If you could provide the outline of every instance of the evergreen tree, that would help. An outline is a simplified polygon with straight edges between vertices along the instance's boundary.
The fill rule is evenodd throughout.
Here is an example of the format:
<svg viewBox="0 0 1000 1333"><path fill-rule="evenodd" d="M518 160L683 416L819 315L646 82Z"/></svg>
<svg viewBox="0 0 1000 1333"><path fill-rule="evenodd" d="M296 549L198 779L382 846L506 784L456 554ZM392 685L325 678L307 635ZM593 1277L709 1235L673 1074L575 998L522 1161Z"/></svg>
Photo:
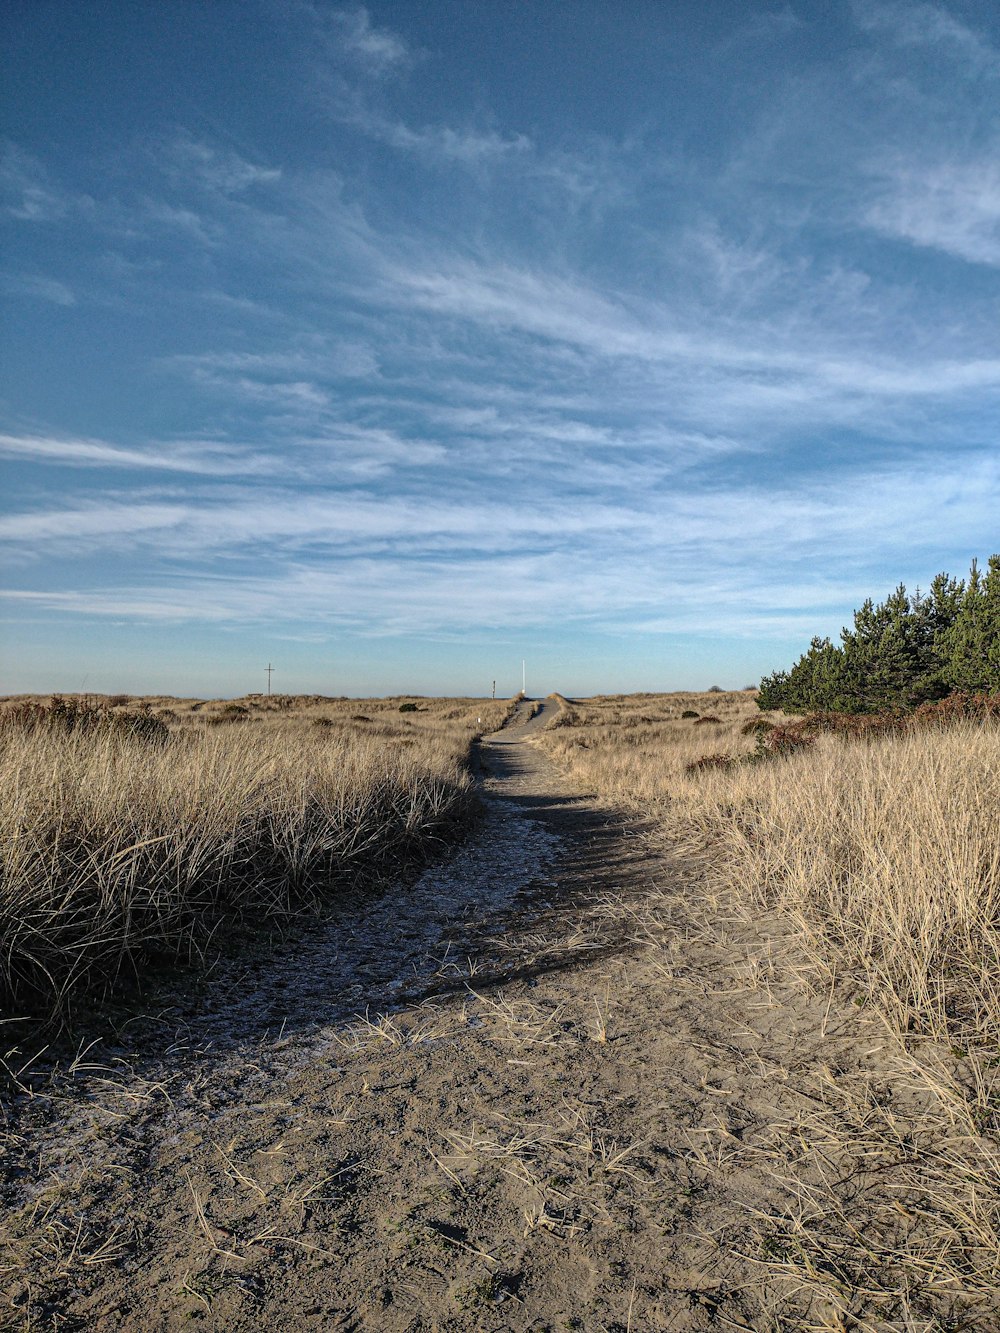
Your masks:
<svg viewBox="0 0 1000 1333"><path fill-rule="evenodd" d="M761 680L757 696L757 703L759 708L766 711L774 711L784 709L788 701L788 688L789 672L777 671Z"/></svg>
<svg viewBox="0 0 1000 1333"><path fill-rule="evenodd" d="M1000 554L990 557L985 577L974 562L958 614L941 636L944 678L953 690L985 691L1000 691Z"/></svg>
<svg viewBox="0 0 1000 1333"><path fill-rule="evenodd" d="M912 702L917 703L944 698L951 690L947 676L944 637L954 623L959 613L966 588L966 584L943 573L936 576L926 597L921 598L918 591L914 603L915 631L919 644L920 672L914 683Z"/></svg>
<svg viewBox="0 0 1000 1333"><path fill-rule="evenodd" d="M869 598L854 615L852 628L843 628L839 648L827 638L814 637L807 652L787 671L778 671L762 680L758 701L760 708L793 711L826 710L861 713L913 707L925 701L940 699L953 690L1000 691L1000 556L993 555L984 577L974 561L967 583L943 573L936 576L927 594L909 594L902 584L880 605Z"/></svg>

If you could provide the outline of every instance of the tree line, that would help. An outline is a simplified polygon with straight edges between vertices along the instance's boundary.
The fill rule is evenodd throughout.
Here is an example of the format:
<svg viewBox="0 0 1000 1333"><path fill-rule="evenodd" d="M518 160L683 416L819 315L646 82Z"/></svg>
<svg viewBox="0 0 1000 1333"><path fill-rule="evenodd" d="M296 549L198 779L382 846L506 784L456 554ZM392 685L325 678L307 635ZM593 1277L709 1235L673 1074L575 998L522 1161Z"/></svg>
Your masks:
<svg viewBox="0 0 1000 1333"><path fill-rule="evenodd" d="M936 576L927 592L909 594L902 583L884 602L876 605L870 597L854 615L852 627L842 629L839 646L826 637L813 637L809 648L788 671L777 671L761 680L758 702L761 709L800 712L818 710L852 713L868 713L911 708L961 692L1000 692L1000 555L992 555L984 573L974 559L967 579L957 580L944 573Z"/></svg>

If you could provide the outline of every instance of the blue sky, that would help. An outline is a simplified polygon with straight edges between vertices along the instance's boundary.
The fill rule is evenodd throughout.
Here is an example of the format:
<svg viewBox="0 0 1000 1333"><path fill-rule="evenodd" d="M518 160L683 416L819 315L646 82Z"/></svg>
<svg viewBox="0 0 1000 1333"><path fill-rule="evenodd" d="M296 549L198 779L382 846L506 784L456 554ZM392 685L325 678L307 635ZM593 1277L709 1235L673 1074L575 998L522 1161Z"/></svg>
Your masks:
<svg viewBox="0 0 1000 1333"><path fill-rule="evenodd" d="M512 693L527 658L529 693L741 686L794 659L815 632L836 634L859 602L1000 550L1000 11L992 0L655 3L578 0L403 0L348 8L321 0L158 0L157 5L13 0L5 6L2 192L4 331L0 414L3 692L92 689L229 695L263 687L269 659L277 690L340 693Z"/></svg>

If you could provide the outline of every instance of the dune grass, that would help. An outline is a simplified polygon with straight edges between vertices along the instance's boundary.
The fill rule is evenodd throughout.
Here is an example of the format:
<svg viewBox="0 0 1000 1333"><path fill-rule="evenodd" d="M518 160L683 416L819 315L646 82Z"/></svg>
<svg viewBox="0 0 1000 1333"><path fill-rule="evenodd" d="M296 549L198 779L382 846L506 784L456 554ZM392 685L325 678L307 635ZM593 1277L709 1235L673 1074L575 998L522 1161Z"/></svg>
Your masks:
<svg viewBox="0 0 1000 1333"><path fill-rule="evenodd" d="M751 695L736 693L596 699L572 704L573 721L546 732L542 743L551 755L587 786L627 807L691 824L708 836L721 856L722 874L739 893L791 913L812 941L818 958L849 974L900 1032L932 1034L959 1046L1000 1042L1000 725L957 718L952 724L855 738L847 734L819 734L809 746L784 755L768 754L752 725L759 718L786 731L787 718L760 714ZM730 764L698 766L707 757L726 758Z"/></svg>
<svg viewBox="0 0 1000 1333"><path fill-rule="evenodd" d="M390 877L460 834L475 812L467 761L473 736L502 722L509 704L451 700L415 701L416 711L400 715L399 701L251 700L237 701L158 701L155 709L93 701L80 707L10 707L0 714L0 940L0 990L8 1015L30 1010L63 1022L81 1000L133 982L152 964L195 956L221 921L275 921L310 908L347 885ZM165 720L167 730L130 725L138 713Z"/></svg>
<svg viewBox="0 0 1000 1333"><path fill-rule="evenodd" d="M757 1238L752 1258L775 1301L788 1301L800 1321L774 1327L843 1328L995 1328L1000 1317L1000 765L998 720L971 721L955 708L932 725L874 728L859 736L798 728L785 717L764 718L808 744L766 745L752 694L708 694L581 700L539 741L578 782L682 836L698 838L710 868L703 907L709 921L722 897L756 922L765 917L805 956L816 994L860 1005L882 1019L899 1055L857 1078L820 1067L814 1092L795 1122L776 1129L781 1150L761 1157L760 1169L784 1185L797 1177L795 1162L825 1164L818 1183L797 1185L801 1198L788 1215L760 1215L752 1225Z"/></svg>

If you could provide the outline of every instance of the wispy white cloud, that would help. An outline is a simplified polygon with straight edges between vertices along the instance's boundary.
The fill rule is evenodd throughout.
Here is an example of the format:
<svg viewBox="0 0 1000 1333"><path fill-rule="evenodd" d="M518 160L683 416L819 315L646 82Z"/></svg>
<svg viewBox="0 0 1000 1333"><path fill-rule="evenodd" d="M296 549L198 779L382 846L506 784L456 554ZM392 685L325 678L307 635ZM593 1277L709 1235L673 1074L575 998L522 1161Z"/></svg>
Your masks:
<svg viewBox="0 0 1000 1333"><path fill-rule="evenodd" d="M125 226L134 234L141 218L162 228L182 234L206 247L217 244L221 239L218 226L204 215L188 207L176 205L160 198L149 197L141 204L141 213L133 219L128 217Z"/></svg>
<svg viewBox="0 0 1000 1333"><path fill-rule="evenodd" d="M310 362L293 354L229 354L219 353L170 358L165 364L170 368L182 370L194 384L232 403L250 404L274 411L287 411L310 420L323 416L331 403L330 393L313 380L302 378L288 378L288 374L310 369Z"/></svg>
<svg viewBox="0 0 1000 1333"><path fill-rule="evenodd" d="M404 438L392 430L354 425L348 423L331 423L322 433L312 437L302 437L297 442L297 467L306 475L321 475L329 479L338 477L352 482L376 479L403 469L422 469L445 465L451 461L449 450L439 442L426 439Z"/></svg>
<svg viewBox="0 0 1000 1333"><path fill-rule="evenodd" d="M228 393L234 392L250 400L272 406L310 412L328 407L330 400L329 394L315 384L308 381L284 381L262 380L244 376L240 376L223 380Z"/></svg>
<svg viewBox="0 0 1000 1333"><path fill-rule="evenodd" d="M956 18L954 14L942 6L913 0L855 0L853 10L859 26L870 31L884 33L904 47L927 47L937 56L944 52L954 55L975 72L1000 76L1000 52L987 38Z"/></svg>
<svg viewBox="0 0 1000 1333"><path fill-rule="evenodd" d="M996 150L972 161L913 162L888 168L864 219L873 229L916 245L932 248L974 263L1000 266L1000 144Z"/></svg>
<svg viewBox="0 0 1000 1333"><path fill-rule="evenodd" d="M166 151L165 159L174 180L183 185L193 182L226 195L239 194L255 186L275 183L282 178L281 168L264 167L248 161L231 149L223 149L183 133L175 138Z"/></svg>
<svg viewBox="0 0 1000 1333"><path fill-rule="evenodd" d="M76 304L76 297L71 288L61 281L41 274L21 273L0 273L0 287L8 293L45 301L58 306L68 307Z"/></svg>
<svg viewBox="0 0 1000 1333"><path fill-rule="evenodd" d="M523 134L507 135L470 126L458 128L445 125L427 125L416 128L378 113L356 100L353 105L345 105L340 113L340 119L372 138L400 150L414 154L431 161L437 160L472 167L530 151L532 141Z"/></svg>
<svg viewBox="0 0 1000 1333"><path fill-rule="evenodd" d="M11 217L21 221L42 223L62 220L72 212L92 209L94 201L87 195L73 193L55 182L46 168L37 158L9 140L2 140L0 144L0 195L3 211Z"/></svg>
<svg viewBox="0 0 1000 1333"><path fill-rule="evenodd" d="M727 372L733 393L754 394L762 402L775 393L784 401L816 395L817 390L874 397L925 398L974 387L1000 388L1000 357L934 358L915 365L910 357L895 356L886 348L864 359L849 355L813 321L804 329L800 320L785 334L776 320L763 338L758 321L711 323L695 329L692 319L678 316L672 305L594 289L579 279L499 264L488 266L465 261L418 269L390 268L393 286L386 294L426 309L458 317L486 328L507 328L573 345L599 357L699 368L704 374Z"/></svg>
<svg viewBox="0 0 1000 1333"><path fill-rule="evenodd" d="M314 626L312 637L321 641L340 627L381 637L387 634L468 636L471 625L479 631L517 625L524 634L550 625L552 605L562 604L569 593L585 600L574 619L578 624L605 620L628 586L635 592L636 580L587 567L585 587L557 561L536 557L514 557L500 552L481 564L467 562L457 568L446 561L422 562L419 568L391 561L350 561L336 568L294 568L277 576L237 581L199 576L136 588L125 586L81 591L14 589L0 590L0 604L35 607L58 614L133 620L148 623L268 624L272 636L299 619ZM645 615L615 625L641 632L733 635L761 629L808 634L816 625L815 608L782 610L763 604L757 617L734 623L733 612L743 591L734 580L718 579L711 589L666 581L661 577L655 589L656 598L672 605L672 617L660 621L651 615L653 587ZM293 605L300 615L288 615Z"/></svg>
<svg viewBox="0 0 1000 1333"><path fill-rule="evenodd" d="M276 560L317 560L316 569L367 559L398 574L406 566L418 580L429 559L451 563L453 577L480 577L480 596L491 596L487 564L500 554L563 564L565 581L580 584L560 605L566 619L595 612L587 587L612 580L617 592L603 615L635 618L659 601L667 570L698 585L727 571L757 570L757 586L779 596L770 572L777 562L786 575L810 581L809 569L824 570L835 553L840 569L921 544L921 532L929 550L942 542L979 545L992 539L1000 493L1000 460L982 452L957 469L950 455L927 460L919 471L894 465L799 484L645 488L609 495L600 476L584 470L572 484L570 504L565 483L547 493L522 478L506 488L432 488L415 495L377 493L361 487L303 495L269 488L227 488L215 499L153 496L139 500L111 496L86 504L17 513L0 520L0 540L40 560L60 552L85 555L145 547L162 559L193 562L251 555ZM444 615L422 596L408 610L429 629ZM371 601L372 621L385 611Z"/></svg>
<svg viewBox="0 0 1000 1333"><path fill-rule="evenodd" d="M368 378L378 372L378 359L372 346L358 340L314 338L307 347L295 350L237 351L216 351L194 354L178 354L164 360L165 365L197 376L206 374L220 376L312 376L327 377Z"/></svg>
<svg viewBox="0 0 1000 1333"><path fill-rule="evenodd" d="M387 28L373 27L368 10L363 6L355 9L331 10L325 15L337 34L341 48L347 55L361 63L367 71L379 74L406 64L411 57L407 44L401 36ZM314 6L309 6L318 18L320 13Z"/></svg>
<svg viewBox="0 0 1000 1333"><path fill-rule="evenodd" d="M142 573L135 586L17 595L69 610L195 620L204 617L240 622L260 616L330 624L347 617L369 631L458 631L463 625L546 624L558 604L561 622L642 630L723 629L738 633L805 620L798 608L823 601L832 559L844 576L899 559L904 551L910 568L925 532L921 565L944 543L975 546L991 540L1000 488L1000 460L983 453L956 470L950 457L939 456L917 471L912 468L859 469L818 485L637 489L611 500L596 483L567 502L566 490L521 484L508 495L462 489L457 494L381 495L361 489L307 496L231 488L215 502L153 497L137 501L123 498L12 515L0 523L0 541L36 556L128 550L137 570L154 551L158 572ZM275 567L274 577L220 572L250 555ZM165 577L163 562L184 562L189 598L181 596L177 576ZM790 580L797 592L789 605L782 587ZM778 566L785 574L777 586L771 572Z"/></svg>
<svg viewBox="0 0 1000 1333"><path fill-rule="evenodd" d="M22 543L53 543L64 550L78 552L116 545L121 537L142 537L178 525L182 520L185 512L181 506L164 503L122 504L97 503L93 505L13 514L0 518L0 540L18 545ZM32 554L36 557L40 552L36 550Z"/></svg>
<svg viewBox="0 0 1000 1333"><path fill-rule="evenodd" d="M478 504L427 496L411 499L404 495L382 496L354 490L309 496L254 491L251 495L228 494L215 503L111 500L63 509L39 510L0 517L0 541L46 543L76 550L93 549L127 536L156 545L158 550L193 555L269 542L281 547L374 548L406 547L412 551L467 547L492 550L516 537L533 538L634 531L637 517L630 509L594 502L584 511L572 512L563 503L529 504L487 499Z"/></svg>
<svg viewBox="0 0 1000 1333"><path fill-rule="evenodd" d="M100 440L67 437L0 433L0 455L33 463L97 468L184 473L209 478L278 480L297 483L305 481L347 484L371 481L404 469L421 470L446 463L450 456L444 446L432 440L404 438L391 430L332 422L320 432L283 439L281 450L272 453L219 441L176 441L130 448ZM155 504L152 513L162 519L175 513ZM82 534L72 527L63 535L74 541ZM83 536L89 533L89 509L85 511ZM42 530L49 531L47 519L42 518ZM146 518L134 530L142 532ZM109 531L118 533L122 530L113 525ZM121 513L116 503L113 513Z"/></svg>
<svg viewBox="0 0 1000 1333"><path fill-rule="evenodd" d="M274 464L255 451L212 442L204 443L183 442L136 448L127 448L99 440L33 435L14 435L0 433L0 454L33 462L177 472L215 476L246 475L264 471Z"/></svg>
<svg viewBox="0 0 1000 1333"><path fill-rule="evenodd" d="M402 36L390 29L374 27L366 8L321 10L309 0L300 0L299 12L306 15L312 32L319 37L319 54L312 52L314 90L326 112L342 124L348 125L367 137L428 162L475 168L530 149L530 140L521 133L507 134L474 123L413 125L386 110L380 81L390 74L398 74L414 63L415 54Z"/></svg>

